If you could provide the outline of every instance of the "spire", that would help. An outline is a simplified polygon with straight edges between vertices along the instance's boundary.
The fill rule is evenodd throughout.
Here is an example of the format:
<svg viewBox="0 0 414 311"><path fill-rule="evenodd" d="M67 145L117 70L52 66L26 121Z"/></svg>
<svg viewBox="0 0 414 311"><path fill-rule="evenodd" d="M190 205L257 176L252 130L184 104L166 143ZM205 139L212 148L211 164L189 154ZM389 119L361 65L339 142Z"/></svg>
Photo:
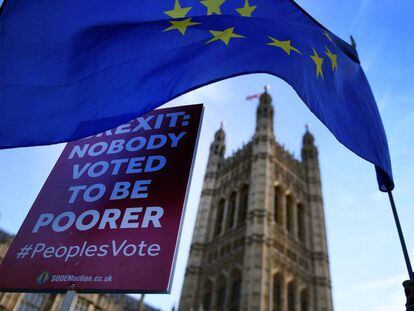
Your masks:
<svg viewBox="0 0 414 311"><path fill-rule="evenodd" d="M224 144L225 139L224 122L221 122L219 130L216 131L215 136L215 142L223 142Z"/></svg>
<svg viewBox="0 0 414 311"><path fill-rule="evenodd" d="M272 99L268 92L269 86L265 85L264 90L264 94L263 92L260 96L260 105L267 105L272 106L271 103ZM273 107L272 108L273 110Z"/></svg>
<svg viewBox="0 0 414 311"><path fill-rule="evenodd" d="M308 126L306 123L305 128L305 134L303 135L302 146L302 160L316 159L318 155L318 151L317 148L314 143L314 137L310 131Z"/></svg>
<svg viewBox="0 0 414 311"><path fill-rule="evenodd" d="M219 130L217 130L215 134L213 143L211 145L210 150L210 154L213 155L219 155L220 157L224 157L225 149L225 139L224 122L221 122L221 124Z"/></svg>
<svg viewBox="0 0 414 311"><path fill-rule="evenodd" d="M272 103L272 99L268 91L269 87L265 85L264 92L260 96L259 104L257 109L256 118L256 133L261 132L261 134L265 134L273 137L273 123L274 109Z"/></svg>
<svg viewBox="0 0 414 311"><path fill-rule="evenodd" d="M308 124L306 124L305 127L306 130L304 135L303 138L303 146L308 145L306 146L314 145L314 136L310 133Z"/></svg>

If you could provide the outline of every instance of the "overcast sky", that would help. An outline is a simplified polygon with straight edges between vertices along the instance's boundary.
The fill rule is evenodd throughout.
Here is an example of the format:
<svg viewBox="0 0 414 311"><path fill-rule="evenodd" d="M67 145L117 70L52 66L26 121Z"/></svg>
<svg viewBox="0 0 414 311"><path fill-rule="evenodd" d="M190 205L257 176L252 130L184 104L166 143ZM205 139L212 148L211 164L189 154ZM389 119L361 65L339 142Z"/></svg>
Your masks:
<svg viewBox="0 0 414 311"><path fill-rule="evenodd" d="M397 235L386 195L378 191L373 166L359 158L337 142L327 129L315 118L287 84L272 76L260 74L235 78L214 84L192 92L177 99L168 105L206 103L205 115L183 231L173 286L172 295L147 295L146 301L154 306L167 310L178 303L182 283L210 144L222 120L225 124L228 156L250 139L254 131L256 102L246 102L244 96L262 92L264 85L269 85L275 108L275 133L278 141L299 157L304 124L309 124L319 148L328 235L335 311L399 311L403 310L404 298L401 283L407 277ZM329 29L344 39L353 34L357 42L359 54L377 100L388 137L396 184L395 195L411 256L414 257L414 206L413 202L414 170L413 158L414 148L413 60L414 50L412 27L414 5L408 1L383 0L379 2L371 0L320 1L299 1L303 7ZM17 149L0 151L0 228L15 234L63 148L63 144L53 146Z"/></svg>

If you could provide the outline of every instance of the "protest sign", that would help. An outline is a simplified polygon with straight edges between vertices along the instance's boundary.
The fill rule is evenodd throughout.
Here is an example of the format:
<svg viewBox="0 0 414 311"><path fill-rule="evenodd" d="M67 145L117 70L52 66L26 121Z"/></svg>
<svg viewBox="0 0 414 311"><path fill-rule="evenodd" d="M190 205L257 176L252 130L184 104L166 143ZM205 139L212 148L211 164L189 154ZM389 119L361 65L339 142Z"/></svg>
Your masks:
<svg viewBox="0 0 414 311"><path fill-rule="evenodd" d="M68 143L39 194L13 242L0 268L0 289L14 291L58 291L75 290L79 292L169 292L175 256L177 252L180 228L195 152L203 109L202 105L192 105L156 110L116 128L94 136Z"/></svg>

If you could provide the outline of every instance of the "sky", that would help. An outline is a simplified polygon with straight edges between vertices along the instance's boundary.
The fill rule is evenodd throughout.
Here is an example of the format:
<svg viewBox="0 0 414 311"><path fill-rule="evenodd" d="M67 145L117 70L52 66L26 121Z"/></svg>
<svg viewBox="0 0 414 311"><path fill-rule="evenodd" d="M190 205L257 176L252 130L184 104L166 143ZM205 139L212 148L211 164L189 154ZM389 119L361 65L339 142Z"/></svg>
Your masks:
<svg viewBox="0 0 414 311"><path fill-rule="evenodd" d="M171 295L147 295L145 299L148 303L163 310L170 310L172 306L178 304L208 155L209 146L222 120L225 124L227 148L226 154L230 155L250 139L254 131L257 101L245 101L245 96L262 92L264 85L269 85L275 109L275 133L277 141L299 157L302 137L305 130L305 124L309 124L319 149L330 258L334 305L335 311L401 311L405 300L401 284L407 275L397 234L386 194L378 191L373 165L358 157L336 141L327 129L314 117L288 84L270 75L258 74L234 78L213 84L184 95L167 104L168 106L201 103L205 103L205 113L179 251ZM414 170L414 91L412 87L414 67L414 46L412 26L414 6L410 1L380 0L315 1L298 1L309 13L334 33L346 40L351 33L357 42L360 58L376 98L388 138L396 186L394 193L410 254L414 260L414 206L413 202ZM61 144L52 146L0 150L0 228L15 234L65 145Z"/></svg>

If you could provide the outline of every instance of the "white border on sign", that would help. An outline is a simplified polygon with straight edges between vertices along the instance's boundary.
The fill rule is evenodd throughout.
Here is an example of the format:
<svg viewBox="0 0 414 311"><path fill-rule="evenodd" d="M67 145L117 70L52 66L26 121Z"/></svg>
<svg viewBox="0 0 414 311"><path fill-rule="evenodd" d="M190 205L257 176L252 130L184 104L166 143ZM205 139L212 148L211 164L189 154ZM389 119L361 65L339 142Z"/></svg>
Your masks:
<svg viewBox="0 0 414 311"><path fill-rule="evenodd" d="M182 229L186 210L189 193L190 188L192 179L194 164L195 166L195 161L198 145L202 124L204 112L204 104L201 103L202 107L200 117L199 126L197 130L197 135L194 147L193 155L190 169L188 181L186 191L179 227L174 253L167 289L167 294L171 293L172 286L175 269L177 257L178 257L178 250L181 238ZM194 105L199 105L198 103Z"/></svg>

